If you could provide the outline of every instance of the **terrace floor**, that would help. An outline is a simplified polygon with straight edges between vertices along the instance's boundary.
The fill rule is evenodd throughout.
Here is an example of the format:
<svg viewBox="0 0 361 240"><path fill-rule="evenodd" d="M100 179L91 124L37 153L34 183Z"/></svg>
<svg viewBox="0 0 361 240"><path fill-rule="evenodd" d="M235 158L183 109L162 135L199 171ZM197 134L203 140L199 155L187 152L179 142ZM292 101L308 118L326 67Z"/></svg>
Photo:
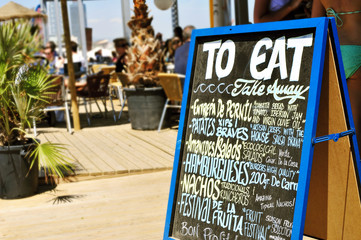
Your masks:
<svg viewBox="0 0 361 240"><path fill-rule="evenodd" d="M161 132L132 130L128 118L127 111L119 121L114 123L110 114L105 118L92 118L92 126L87 126L84 114L80 116L83 129L72 134L65 131L65 124L59 124L55 127L49 127L45 124L40 124L38 130L40 140L56 142L66 144L67 149L66 154L76 162L76 176L67 182L62 181L56 186L42 185L39 190L39 194L28 198L13 200L0 200L0 239L13 240L45 240L70 239L74 240L95 239L107 240L132 239L156 240L161 239L163 235L173 160L176 142L177 127L163 129Z"/></svg>

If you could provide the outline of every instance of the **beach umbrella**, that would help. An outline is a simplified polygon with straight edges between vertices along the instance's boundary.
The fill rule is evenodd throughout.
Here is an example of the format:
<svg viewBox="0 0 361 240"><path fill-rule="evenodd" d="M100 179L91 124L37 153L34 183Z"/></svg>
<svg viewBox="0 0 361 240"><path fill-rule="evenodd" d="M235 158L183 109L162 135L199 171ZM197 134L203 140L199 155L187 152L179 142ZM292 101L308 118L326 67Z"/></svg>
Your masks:
<svg viewBox="0 0 361 240"><path fill-rule="evenodd" d="M0 21L4 21L9 20L20 18L32 18L39 17L46 18L46 15L43 14L30 9L23 6L14 2L10 1L10 2L0 7Z"/></svg>

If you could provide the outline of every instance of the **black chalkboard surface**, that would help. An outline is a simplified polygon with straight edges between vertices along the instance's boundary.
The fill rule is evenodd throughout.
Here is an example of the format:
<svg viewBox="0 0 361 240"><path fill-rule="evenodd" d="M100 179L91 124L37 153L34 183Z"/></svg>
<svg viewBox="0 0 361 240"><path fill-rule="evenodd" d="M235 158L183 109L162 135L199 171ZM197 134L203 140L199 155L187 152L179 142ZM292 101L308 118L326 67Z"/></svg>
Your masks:
<svg viewBox="0 0 361 240"><path fill-rule="evenodd" d="M321 43L326 33L318 33L319 23L307 20L301 20L264 24L260 24L199 30L193 32L189 58L177 147L176 151L164 239L234 239L298 239L302 236L305 207L296 210L296 199L299 206L303 206L308 182L311 151L311 136L313 131L315 101L320 84L317 76L320 70L316 71L314 66L320 66L322 50ZM301 175L301 167L306 169ZM312 75L316 79L311 82ZM310 125L306 126L306 119Z"/></svg>

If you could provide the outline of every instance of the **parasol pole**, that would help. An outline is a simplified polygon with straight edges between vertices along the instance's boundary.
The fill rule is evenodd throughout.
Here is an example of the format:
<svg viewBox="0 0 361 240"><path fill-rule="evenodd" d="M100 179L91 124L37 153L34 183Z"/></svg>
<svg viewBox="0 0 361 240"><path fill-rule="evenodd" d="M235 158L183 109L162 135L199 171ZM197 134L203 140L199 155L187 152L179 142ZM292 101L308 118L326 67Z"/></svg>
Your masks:
<svg viewBox="0 0 361 240"><path fill-rule="evenodd" d="M214 12L213 5L213 0L209 0L209 4L210 16L210 27L213 28L214 26L214 15L213 10Z"/></svg>
<svg viewBox="0 0 361 240"><path fill-rule="evenodd" d="M63 22L64 34L65 44L68 63L68 69L69 77L68 86L70 90L71 96L71 102L73 117L73 121L74 129L75 131L80 130L79 110L76 97L75 78L73 62L72 55L70 39L70 32L69 25L67 8L67 4L66 0L61 0L61 5Z"/></svg>
<svg viewBox="0 0 361 240"><path fill-rule="evenodd" d="M59 56L63 56L62 41L61 37L60 20L59 4L59 0L54 0L55 15L56 23L56 32L58 48Z"/></svg>
<svg viewBox="0 0 361 240"><path fill-rule="evenodd" d="M172 26L174 30L178 25L179 27L178 9L178 5L177 0L174 0L174 1L171 8L172 18Z"/></svg>

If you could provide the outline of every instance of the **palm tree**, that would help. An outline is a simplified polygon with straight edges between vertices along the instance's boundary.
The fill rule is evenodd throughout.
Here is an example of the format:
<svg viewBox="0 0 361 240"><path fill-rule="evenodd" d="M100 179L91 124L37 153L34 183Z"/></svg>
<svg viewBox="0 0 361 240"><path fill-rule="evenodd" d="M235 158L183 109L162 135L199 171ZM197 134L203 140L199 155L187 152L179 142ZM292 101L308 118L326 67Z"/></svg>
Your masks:
<svg viewBox="0 0 361 240"><path fill-rule="evenodd" d="M31 121L42 117L42 109L47 102L47 94L51 94L50 90L53 86L51 81L48 81L49 76L44 68L33 59L34 53L38 51L41 43L38 33L32 33L29 21L20 20L18 21L8 21L0 24L0 146L6 147L26 144L30 142L34 142L34 146L27 156L31 159L31 168L39 159L39 169L41 165L46 166L47 174L64 177L64 171L71 171L71 165L66 157L61 153L64 149L62 145L46 142L41 144L35 139L27 135L25 130L31 127Z"/></svg>
<svg viewBox="0 0 361 240"><path fill-rule="evenodd" d="M162 55L161 42L154 37L154 31L151 23L153 19L152 17L148 17L148 7L145 0L133 0L134 4L134 14L128 24L132 31L131 41L131 45L127 53L126 65L127 65L126 71L130 83L134 85L142 85L147 87L159 85L158 82L157 73L161 71L163 66L162 61Z"/></svg>

